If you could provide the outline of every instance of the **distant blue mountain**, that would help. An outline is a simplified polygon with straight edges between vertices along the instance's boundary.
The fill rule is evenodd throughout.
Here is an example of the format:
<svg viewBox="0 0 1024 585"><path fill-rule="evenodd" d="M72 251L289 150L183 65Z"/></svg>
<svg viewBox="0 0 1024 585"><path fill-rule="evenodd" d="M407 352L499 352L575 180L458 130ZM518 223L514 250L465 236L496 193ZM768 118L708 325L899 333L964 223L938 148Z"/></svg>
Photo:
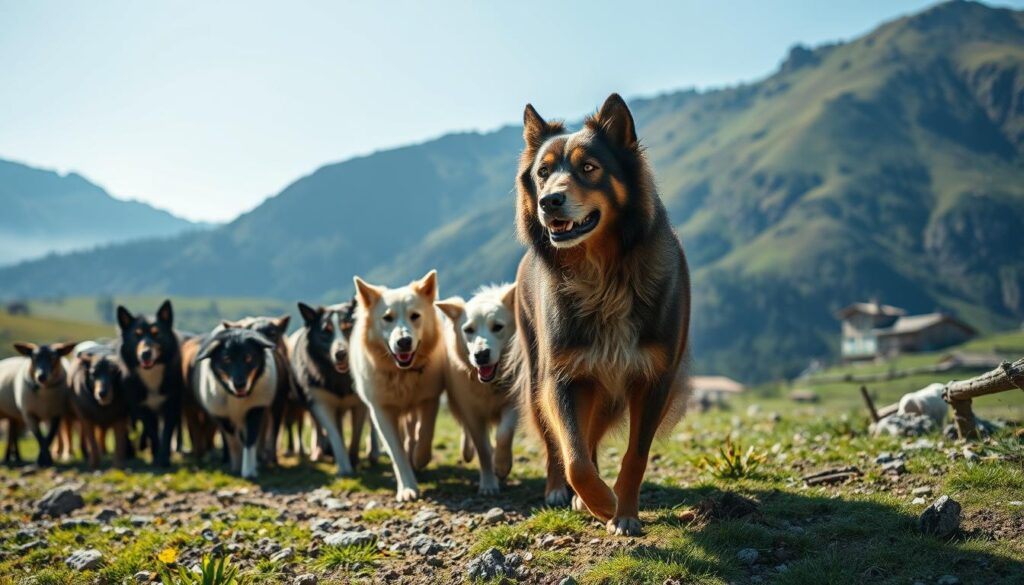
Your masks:
<svg viewBox="0 0 1024 585"><path fill-rule="evenodd" d="M171 236L210 226L191 222L137 201L128 201L114 198L102 188L76 173L62 174L0 159L0 266L24 260L38 258L54 252L62 252L145 238Z"/></svg>

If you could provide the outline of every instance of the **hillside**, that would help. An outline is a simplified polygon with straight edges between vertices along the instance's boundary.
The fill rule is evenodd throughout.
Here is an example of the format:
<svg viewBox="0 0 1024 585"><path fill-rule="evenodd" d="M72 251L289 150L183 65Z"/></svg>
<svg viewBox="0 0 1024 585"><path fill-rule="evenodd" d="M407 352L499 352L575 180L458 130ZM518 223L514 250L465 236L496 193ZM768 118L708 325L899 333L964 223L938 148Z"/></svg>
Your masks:
<svg viewBox="0 0 1024 585"><path fill-rule="evenodd" d="M754 381L796 373L813 357L835 355L839 335L832 311L852 300L876 297L914 311L949 310L987 331L1014 326L1024 319L1024 237L1024 159L1024 14L968 2L952 2L886 24L851 42L813 48L795 47L775 73L755 83L709 92L682 91L630 102L667 206L688 251L694 272L694 353L697 369ZM0 271L0 295L151 293L306 298L346 294L353 272L395 284L439 267L442 294L465 293L484 281L512 278L521 251L512 236L511 189L521 130L508 128L486 134L459 134L323 167L227 226L205 234L67 255Z"/></svg>
<svg viewBox="0 0 1024 585"><path fill-rule="evenodd" d="M15 341L24 341L36 343L51 343L61 341L80 341L111 336L114 331L112 326L82 321L50 318L35 316L13 315L0 311L0 359L17 355L12 345Z"/></svg>
<svg viewBox="0 0 1024 585"><path fill-rule="evenodd" d="M10 161L0 160L0 239L0 265L43 256L51 252L60 252L143 238L174 235L203 227L140 202L115 199L102 188L77 173L60 174Z"/></svg>

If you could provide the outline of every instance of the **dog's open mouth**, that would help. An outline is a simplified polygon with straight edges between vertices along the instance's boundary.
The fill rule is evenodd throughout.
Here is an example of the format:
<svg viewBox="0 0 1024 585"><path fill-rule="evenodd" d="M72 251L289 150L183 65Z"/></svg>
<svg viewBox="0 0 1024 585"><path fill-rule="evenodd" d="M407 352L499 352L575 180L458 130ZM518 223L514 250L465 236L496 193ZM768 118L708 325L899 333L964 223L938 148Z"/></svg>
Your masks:
<svg viewBox="0 0 1024 585"><path fill-rule="evenodd" d="M397 353L393 353L393 357L395 361L399 368L407 368L411 366L415 356L415 352L399 352Z"/></svg>
<svg viewBox="0 0 1024 585"><path fill-rule="evenodd" d="M600 212L596 210L590 213L582 220L578 222L567 220L555 220L551 221L548 227L550 237L552 241L568 241L588 233L596 227L600 218Z"/></svg>
<svg viewBox="0 0 1024 585"><path fill-rule="evenodd" d="M344 374L349 372L349 365L346 360L346 362L335 362L334 366L335 370L339 373Z"/></svg>
<svg viewBox="0 0 1024 585"><path fill-rule="evenodd" d="M479 382L488 383L494 380L495 376L496 376L497 366L492 364L492 365L480 366L479 365L477 369Z"/></svg>
<svg viewBox="0 0 1024 585"><path fill-rule="evenodd" d="M140 360L140 365L142 368L147 370L150 369L156 365L156 361L152 359L148 360Z"/></svg>

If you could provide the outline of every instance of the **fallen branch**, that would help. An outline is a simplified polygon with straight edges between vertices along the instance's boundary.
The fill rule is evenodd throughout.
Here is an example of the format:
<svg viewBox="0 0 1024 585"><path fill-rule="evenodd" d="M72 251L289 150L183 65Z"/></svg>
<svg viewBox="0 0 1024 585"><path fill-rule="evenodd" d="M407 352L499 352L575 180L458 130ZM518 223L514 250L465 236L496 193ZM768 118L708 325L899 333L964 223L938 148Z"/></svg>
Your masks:
<svg viewBox="0 0 1024 585"><path fill-rule="evenodd" d="M1012 363L1003 362L999 367L977 377L961 381L952 381L946 384L942 394L944 400L954 408L954 419L960 438L977 438L976 422L971 407L972 399L976 397L991 394L1017 389L1024 390L1024 357Z"/></svg>
<svg viewBox="0 0 1024 585"><path fill-rule="evenodd" d="M855 466L844 467L831 469L805 476L802 479L807 486L811 486L836 483L840 483L853 478L858 477L863 473Z"/></svg>

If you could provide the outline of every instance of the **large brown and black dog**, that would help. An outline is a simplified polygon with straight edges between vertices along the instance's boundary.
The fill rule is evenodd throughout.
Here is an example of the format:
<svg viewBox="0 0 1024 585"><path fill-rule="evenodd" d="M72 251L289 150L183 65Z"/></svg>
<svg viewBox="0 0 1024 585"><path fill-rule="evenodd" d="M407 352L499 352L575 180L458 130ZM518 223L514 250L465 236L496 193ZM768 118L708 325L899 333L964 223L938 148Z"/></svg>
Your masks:
<svg viewBox="0 0 1024 585"><path fill-rule="evenodd" d="M580 131L569 134L561 123L548 123L528 104L524 114L524 145L517 182L517 234L528 249L518 268L516 310L522 365L520 384L524 402L544 440L547 452L546 500L549 505L569 504L569 486L576 493L572 506L585 509L606 522L610 534L639 535L639 491L655 432L670 429L683 413L688 389L685 364L690 308L689 276L685 255L655 189L653 177L638 141L631 113L621 97L614 93ZM601 480L595 461L600 438L629 412L629 440L613 490Z"/></svg>

